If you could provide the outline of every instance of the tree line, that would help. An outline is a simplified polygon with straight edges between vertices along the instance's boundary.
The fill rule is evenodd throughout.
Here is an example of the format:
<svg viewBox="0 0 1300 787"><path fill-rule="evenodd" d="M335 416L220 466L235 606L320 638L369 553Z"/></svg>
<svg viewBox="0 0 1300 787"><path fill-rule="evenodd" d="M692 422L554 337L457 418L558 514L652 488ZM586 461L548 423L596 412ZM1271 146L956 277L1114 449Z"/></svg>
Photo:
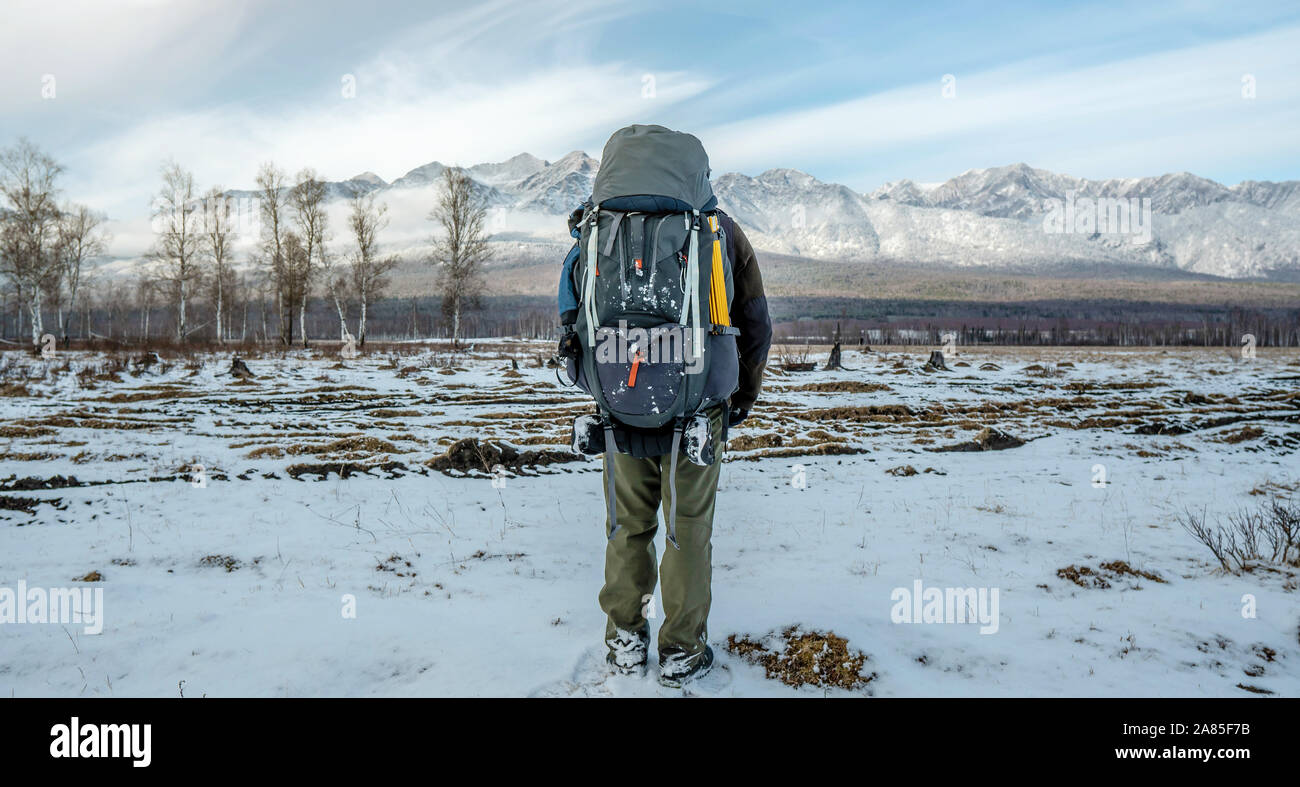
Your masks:
<svg viewBox="0 0 1300 787"><path fill-rule="evenodd" d="M236 250L242 228L235 198L219 184L200 190L191 172L172 160L161 166L161 186L150 207L154 243L126 276L118 273L93 277L93 263L108 256L111 242L104 216L76 203L60 203L63 166L25 138L0 152L0 272L4 285L0 316L12 319L15 336L29 335L35 348L47 334L46 317L54 313L60 342L69 344L74 315L83 339L152 339L157 331L150 321L168 315L172 341L276 341L287 347L310 344L308 309L324 303L337 318L339 340L365 347L371 311L387 295L391 273L402 259L382 251L381 234L388 225L387 207L370 192L350 195L343 241L337 243L326 211L327 185L312 168L304 168L292 177L269 161L256 172L257 233L242 260ZM480 307L484 287L481 268L489 261L485 206L463 169L447 167L428 218L435 226L425 261L437 268L441 313L454 342L460 342L462 315ZM107 336L95 332L96 319L107 325Z"/></svg>
<svg viewBox="0 0 1300 787"><path fill-rule="evenodd" d="M0 272L11 290L18 315L28 317L33 345L39 344L46 331L44 320L48 308L56 314L58 336L66 346L69 340L69 316L76 312L88 263L106 253L110 238L104 227L105 218L84 205L67 202L60 204L57 180L64 170L54 159L26 140L21 140L15 146L0 151Z"/></svg>
<svg viewBox="0 0 1300 787"><path fill-rule="evenodd" d="M829 319L777 320L773 330L778 341L789 343L831 343L838 340L847 345L910 345L939 346L951 340L957 345L1028 346L1201 347L1236 347L1246 344L1265 347L1300 347L1300 309L1253 310L1240 307L1227 307L1196 319L1174 319L1150 315L1122 321L1085 320L1065 318L946 318L895 317L889 320Z"/></svg>
<svg viewBox="0 0 1300 787"><path fill-rule="evenodd" d="M255 175L256 228L243 227L236 199L219 185L200 190L192 173L171 160L161 167L161 186L151 203L154 243L128 270L98 273L94 264L110 255L106 217L81 204L62 200L60 163L29 141L20 140L0 154L0 342L36 347L51 334L66 347L73 337L130 342L152 340L278 343L288 348L332 333L363 348L369 334L409 339L512 335L551 339L557 330L553 300L535 296L494 296L485 312L483 270L489 259L485 205L464 170L447 167L427 216L434 228L421 259L436 268L438 296L414 298L390 292L391 274L401 260L383 249L381 237L388 224L387 207L371 194L350 195L341 240L335 237L326 208L328 185L309 167L291 177L272 162L262 163ZM1300 308L1086 300L992 302L775 296L770 299L778 336L792 341L829 340L839 324L845 343L938 344L953 333L960 344L1165 346L1174 345L1237 346L1248 337L1260 346L1300 346Z"/></svg>

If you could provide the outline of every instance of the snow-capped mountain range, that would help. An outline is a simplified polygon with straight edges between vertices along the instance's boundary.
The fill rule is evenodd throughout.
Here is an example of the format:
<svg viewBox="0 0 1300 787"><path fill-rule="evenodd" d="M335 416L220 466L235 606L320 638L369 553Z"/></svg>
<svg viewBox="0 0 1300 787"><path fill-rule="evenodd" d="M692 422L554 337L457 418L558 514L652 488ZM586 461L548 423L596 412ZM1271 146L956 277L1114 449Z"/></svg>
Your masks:
<svg viewBox="0 0 1300 787"><path fill-rule="evenodd" d="M1141 178L1089 180L1017 164L969 171L940 184L920 184L906 179L886 184L867 195L792 169L771 169L755 177L732 172L715 177L714 188L722 207L740 223L758 249L829 261L929 264L1047 270L1061 265L1107 263L1148 266L1231 278L1285 276L1300 274L1300 181L1270 182L1247 181L1230 187L1186 172ZM467 168L492 214L491 227L503 242L568 245L563 216L588 197L599 162L577 150L552 163L528 154ZM396 207L433 204L409 190L436 190L445 165L434 160L388 183L370 172L328 185L331 198L342 199L357 193L386 192Z"/></svg>

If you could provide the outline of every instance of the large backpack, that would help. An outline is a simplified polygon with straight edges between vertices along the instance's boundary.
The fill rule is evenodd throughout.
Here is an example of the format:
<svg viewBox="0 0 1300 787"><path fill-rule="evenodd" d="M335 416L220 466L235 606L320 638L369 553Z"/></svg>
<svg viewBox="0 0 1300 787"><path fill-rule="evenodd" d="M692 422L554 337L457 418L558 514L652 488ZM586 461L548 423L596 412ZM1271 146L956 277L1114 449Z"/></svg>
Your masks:
<svg viewBox="0 0 1300 787"><path fill-rule="evenodd" d="M697 137L654 125L634 125L617 131L605 145L589 202L578 225L578 254L572 270L579 303L575 332L581 351L574 360L574 380L595 399L606 434L607 482L613 484L612 451L617 450L614 429L673 429L670 477L674 472L682 436L706 409L726 402L738 387L737 330L731 325L732 269L720 213L709 180L708 157ZM612 488L610 494L611 538L615 530ZM674 523L670 515L669 537L675 543Z"/></svg>

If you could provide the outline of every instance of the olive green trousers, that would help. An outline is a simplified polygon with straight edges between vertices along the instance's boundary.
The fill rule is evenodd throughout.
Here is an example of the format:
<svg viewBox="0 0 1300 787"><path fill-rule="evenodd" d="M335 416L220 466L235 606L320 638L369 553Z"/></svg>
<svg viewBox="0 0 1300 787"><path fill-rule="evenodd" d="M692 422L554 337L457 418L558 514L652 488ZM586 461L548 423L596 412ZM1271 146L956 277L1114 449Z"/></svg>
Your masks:
<svg viewBox="0 0 1300 787"><path fill-rule="evenodd" d="M620 529L606 545L605 583L599 595L599 604L607 616L606 640L614 638L616 630L639 631L647 627L649 617L655 617L654 593L657 577L661 585L663 621L658 634L659 652L678 651L689 655L702 651L707 643L707 622L711 604L711 535L723 449L721 445L722 413L714 413L709 421L717 460L710 466L695 466L683 454L678 456L675 483L677 491L676 538L680 549L665 541L663 561L657 565L655 538L659 526L658 513L662 507L665 524L674 494L669 484L670 457L636 458L616 452L613 456L617 523ZM604 533L608 534L612 525L606 520Z"/></svg>

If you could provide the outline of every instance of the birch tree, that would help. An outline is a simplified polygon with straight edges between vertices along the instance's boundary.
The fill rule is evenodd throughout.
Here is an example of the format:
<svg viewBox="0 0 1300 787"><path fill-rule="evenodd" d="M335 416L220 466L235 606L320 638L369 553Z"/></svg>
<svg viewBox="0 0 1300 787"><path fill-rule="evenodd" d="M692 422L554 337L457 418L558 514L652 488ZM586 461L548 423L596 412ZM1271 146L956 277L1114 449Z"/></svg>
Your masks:
<svg viewBox="0 0 1300 787"><path fill-rule="evenodd" d="M298 173L295 184L290 193L290 207L295 228L303 250L298 267L293 272L302 293L299 309L300 331L304 348L309 345L305 319L313 277L320 268L327 238L327 215L323 206L326 194L325 185L312 168L305 168Z"/></svg>
<svg viewBox="0 0 1300 787"><path fill-rule="evenodd" d="M340 340L346 342L348 335L346 320L349 301L351 300L350 285L345 269L339 264L338 257L325 249L319 257L317 277L335 309L340 322Z"/></svg>
<svg viewBox="0 0 1300 787"><path fill-rule="evenodd" d="M305 282L301 274L306 268L306 246L294 230L284 232L282 243L283 263L286 273L284 284L284 299L289 306L290 322L292 322L293 309L305 299ZM291 326L289 346L292 344Z"/></svg>
<svg viewBox="0 0 1300 787"><path fill-rule="evenodd" d="M43 320L44 295L58 272L59 211L56 202L59 193L56 182L63 169L55 160L26 139L22 139L14 147L0 150L0 271L13 282L28 311L33 344L37 345L45 332Z"/></svg>
<svg viewBox="0 0 1300 787"><path fill-rule="evenodd" d="M86 268L89 262L105 254L111 238L104 228L104 217L84 205L70 205L63 210L60 222L57 261L59 307L58 312L58 324L61 340L65 348L70 344L69 329L70 317L76 310L86 274Z"/></svg>
<svg viewBox="0 0 1300 787"><path fill-rule="evenodd" d="M482 199L473 192L473 180L460 168L446 167L443 172L442 190L437 203L427 218L437 223L443 231L433 239L432 263L439 268L443 316L451 322L453 348L459 344L462 310L478 307L483 288L481 269L490 256L484 231L486 208Z"/></svg>
<svg viewBox="0 0 1300 787"><path fill-rule="evenodd" d="M378 235L388 224L386 204L376 204L373 194L357 194L352 198L349 225L355 246L350 257L353 284L359 303L359 312L357 339L358 346L364 347L366 336L366 326L369 307L378 299L389 284L389 275L399 262L396 256L380 257Z"/></svg>
<svg viewBox="0 0 1300 787"><path fill-rule="evenodd" d="M292 315L293 303L288 297L291 290L291 275L284 254L284 237L288 229L288 194L285 174L270 161L262 165L256 177L259 207L262 252L260 257L267 271L267 279L274 291L282 343L286 346L292 345L293 339Z"/></svg>
<svg viewBox="0 0 1300 787"><path fill-rule="evenodd" d="M226 332L225 309L231 274L232 247L237 237L233 213L233 200L219 187L214 187L208 191L203 200L202 228L202 242L203 252L210 267L211 288L214 310L215 332L218 343L225 344Z"/></svg>
<svg viewBox="0 0 1300 787"><path fill-rule="evenodd" d="M201 274L200 259L202 232L202 219L196 202L193 175L173 161L164 164L162 171L163 185L155 201L153 212L156 238L154 246L147 257L155 263L153 271L170 297L176 320L176 337L178 342L185 342L189 333L188 309Z"/></svg>
<svg viewBox="0 0 1300 787"><path fill-rule="evenodd" d="M135 278L134 287L134 299L141 316L140 337L142 342L147 342L151 335L150 323L159 283L150 272L147 265L140 268Z"/></svg>

